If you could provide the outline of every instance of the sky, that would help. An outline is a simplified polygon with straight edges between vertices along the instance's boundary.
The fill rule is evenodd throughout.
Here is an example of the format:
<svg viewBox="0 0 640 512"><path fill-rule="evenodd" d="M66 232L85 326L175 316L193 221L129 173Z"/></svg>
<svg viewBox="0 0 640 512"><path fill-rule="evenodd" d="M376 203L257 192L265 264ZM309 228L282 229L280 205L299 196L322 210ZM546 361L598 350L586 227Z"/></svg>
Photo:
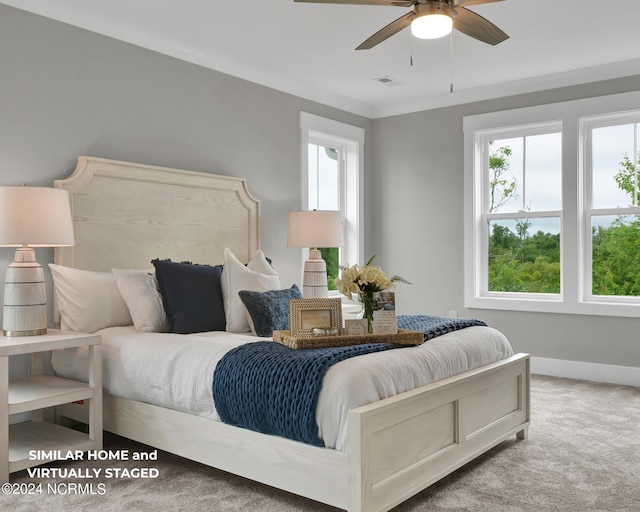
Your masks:
<svg viewBox="0 0 640 512"><path fill-rule="evenodd" d="M517 186L514 195L496 211L503 212L560 210L562 206L561 193L561 184L562 142L560 132L526 137L526 143L523 138L503 139L495 140L492 147L493 151L502 146L508 146L512 151L509 171L511 180L515 179ZM613 176L622 168L620 164L625 154L630 156L637 153L640 146L640 137L637 124L629 124L594 128L592 134L593 173L593 187L592 208L613 208L630 206L631 196L619 188ZM532 225L529 232L534 233L540 230L551 233L559 232L560 224L558 219L531 219ZM601 225L609 225L616 216L597 217L594 223ZM499 222L513 230L514 222Z"/></svg>
<svg viewBox="0 0 640 512"><path fill-rule="evenodd" d="M318 146L314 144L309 144L309 208L321 210L339 210L339 200L340 196L339 187L339 175L338 162L328 156L323 146Z"/></svg>

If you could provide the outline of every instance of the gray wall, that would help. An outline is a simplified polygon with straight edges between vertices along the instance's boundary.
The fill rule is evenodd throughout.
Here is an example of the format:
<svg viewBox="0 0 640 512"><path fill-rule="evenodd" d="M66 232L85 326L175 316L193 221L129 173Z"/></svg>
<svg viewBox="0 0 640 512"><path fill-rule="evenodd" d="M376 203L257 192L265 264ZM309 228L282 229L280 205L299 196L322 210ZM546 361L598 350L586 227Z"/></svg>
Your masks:
<svg viewBox="0 0 640 512"><path fill-rule="evenodd" d="M79 154L246 178L251 192L261 200L262 228L262 248L273 260L285 286L301 280L301 251L285 247L288 212L300 208L300 153L299 114L301 110L361 127L368 131L373 123L369 120L83 30L0 5L0 185L24 184L46 186L72 173ZM45 267L51 304L51 286L47 263L53 260L53 249L37 251L39 262ZM13 249L1 248L0 253L0 273L13 259ZM21 364L13 363L11 372L22 372Z"/></svg>
<svg viewBox="0 0 640 512"><path fill-rule="evenodd" d="M286 248L287 212L300 208L300 155L299 112L305 111L368 129L373 124L370 120L79 29L0 5L0 183L51 186L54 179L65 178L74 168L78 155L87 155L247 178L250 191L261 200L262 226L262 249L274 260L286 283L299 278L301 250ZM0 254L4 260L13 260L13 250L2 249ZM43 251L42 264L53 253Z"/></svg>
<svg viewBox="0 0 640 512"><path fill-rule="evenodd" d="M631 318L515 312L464 308L463 257L464 200L463 116L636 90L640 89L640 76L630 78L458 106L375 120L371 140L373 147L374 181L373 186L375 207L368 218L370 228L376 233L375 247L379 260L389 272L399 274L414 282L413 286L397 285L398 309L408 313L428 312L435 315L448 316L453 309L461 315L481 318L507 335L515 349L540 357L636 367L640 367L640 318Z"/></svg>
<svg viewBox="0 0 640 512"><path fill-rule="evenodd" d="M71 173L80 154L244 177L262 205L262 247L273 259L285 283L300 280L300 251L286 248L286 212L299 207L299 110L305 111L362 127L366 130L365 155L365 254L377 254L386 271L403 275L416 283L412 286L398 285L398 301L402 312L447 315L450 310L481 318L505 332L517 350L543 357L640 367L637 330L640 320L634 319L473 310L463 309L463 145L462 118L466 115L640 89L640 77L392 117L373 121L30 14L0 4L0 185L26 184L47 186ZM0 269L13 259L13 250L0 248ZM39 261L44 264L52 260L52 250L38 250ZM21 371L14 363L12 373Z"/></svg>

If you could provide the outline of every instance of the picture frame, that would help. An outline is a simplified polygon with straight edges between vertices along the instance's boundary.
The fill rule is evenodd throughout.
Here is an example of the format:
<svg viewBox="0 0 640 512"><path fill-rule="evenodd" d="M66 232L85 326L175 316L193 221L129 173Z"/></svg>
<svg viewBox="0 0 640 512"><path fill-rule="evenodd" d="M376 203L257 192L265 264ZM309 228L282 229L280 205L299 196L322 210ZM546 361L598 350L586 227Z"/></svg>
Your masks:
<svg viewBox="0 0 640 512"><path fill-rule="evenodd" d="M368 320L364 318L360 319L345 319L344 321L345 325L344 330L344 334L349 335L364 335L368 334Z"/></svg>
<svg viewBox="0 0 640 512"><path fill-rule="evenodd" d="M315 299L291 299L289 303L290 321L290 327L291 335L295 337L311 337L314 328L331 329L337 329L338 335L342 333L342 302L340 298L317 298Z"/></svg>
<svg viewBox="0 0 640 512"><path fill-rule="evenodd" d="M373 334L398 334L395 306L395 292L390 290L375 292L373 295Z"/></svg>

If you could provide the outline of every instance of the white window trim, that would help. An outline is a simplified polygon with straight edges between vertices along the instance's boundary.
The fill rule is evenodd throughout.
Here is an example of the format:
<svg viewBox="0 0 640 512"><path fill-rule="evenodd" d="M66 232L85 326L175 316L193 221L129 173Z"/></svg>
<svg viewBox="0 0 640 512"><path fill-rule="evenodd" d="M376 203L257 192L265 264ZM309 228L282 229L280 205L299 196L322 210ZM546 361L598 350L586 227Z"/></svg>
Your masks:
<svg viewBox="0 0 640 512"><path fill-rule="evenodd" d="M590 233L586 227L586 210L584 202L588 186L580 167L584 162L586 146L583 142L584 119L595 116L638 110L640 105L640 92L632 92L465 117L463 122L464 136L464 196L465 212L464 237L465 307L470 308L616 316L640 317L640 305L631 301L623 302L614 297L594 297L587 294L585 277L590 246ZM484 235L481 224L483 187L478 182L482 177L474 170L474 161L481 149L476 142L476 133L506 127L541 123L560 122L563 128L562 157L563 174L562 178L561 259L561 294L551 296L543 294L482 294L482 284L483 242L480 237Z"/></svg>
<svg viewBox="0 0 640 512"><path fill-rule="evenodd" d="M592 291L592 262L588 255L592 253L591 219L592 215L640 215L640 206L632 207L606 208L594 208L590 201L592 197L592 178L591 173L585 172L583 177L584 196L581 198L583 202L581 208L584 218L583 226L580 243L583 248L581 264L585 271L585 279L581 293L582 301L590 303L604 303L620 304L620 298L615 296L593 296ZM627 123L640 123L640 107L633 112L618 112L610 114L580 117L579 122L579 129L581 145L580 150L580 166L591 169L591 139L588 135L593 128L609 126ZM640 297L625 297L625 304L630 303L640 305Z"/></svg>
<svg viewBox="0 0 640 512"><path fill-rule="evenodd" d="M345 221L345 246L341 254L344 263L354 264L361 261L364 244L364 236L363 219L364 215L363 194L364 143L365 135L364 129L315 115L300 111L300 122L301 144L300 148L301 162L301 210L308 210L308 146L311 139L322 139L326 141L339 144L345 157L341 186L341 208L344 213ZM308 256L308 250L304 250L302 256L302 263ZM354 199L346 201L347 197Z"/></svg>

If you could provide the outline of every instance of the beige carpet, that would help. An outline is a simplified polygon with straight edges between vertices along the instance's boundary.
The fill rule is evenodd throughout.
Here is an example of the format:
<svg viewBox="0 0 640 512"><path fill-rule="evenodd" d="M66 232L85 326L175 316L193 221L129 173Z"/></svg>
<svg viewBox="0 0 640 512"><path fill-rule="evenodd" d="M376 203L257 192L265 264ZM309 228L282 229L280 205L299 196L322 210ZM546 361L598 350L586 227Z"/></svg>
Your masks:
<svg viewBox="0 0 640 512"><path fill-rule="evenodd" d="M534 376L532 384L532 422L527 441L509 440L398 507L393 512L638 512L640 508L640 389ZM43 467L67 469L116 468L134 468L142 465L157 469L160 475L154 479L34 479L25 471L11 475L12 483L43 484L42 494L22 496L0 496L0 510L20 512L115 511L234 511L287 512L292 511L328 512L336 509L222 472L160 451L158 462L55 462ZM47 494L47 484L66 484L78 481L82 483L93 482L95 495ZM150 452L149 448L115 436L106 436L105 449ZM105 484L101 492L97 483Z"/></svg>

